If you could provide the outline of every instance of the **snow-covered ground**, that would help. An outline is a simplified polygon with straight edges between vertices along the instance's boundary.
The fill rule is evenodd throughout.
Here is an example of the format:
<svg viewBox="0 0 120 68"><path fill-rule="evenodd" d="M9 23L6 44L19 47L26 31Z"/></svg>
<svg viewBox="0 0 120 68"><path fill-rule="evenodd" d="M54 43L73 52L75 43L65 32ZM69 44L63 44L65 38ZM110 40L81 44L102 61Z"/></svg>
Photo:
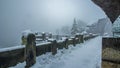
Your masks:
<svg viewBox="0 0 120 68"><path fill-rule="evenodd" d="M71 45L70 44L69 49L65 50L67 49L58 50L58 52L55 56L51 55L51 52L49 52L40 56L38 56L36 60L36 64L30 68L101 68L101 44L102 46L101 42L102 44L101 39L101 37L96 37L96 38L86 41L85 43L76 45L76 47L75 47ZM9 67L12 68L24 68L25 64L25 62L17 64L15 67Z"/></svg>

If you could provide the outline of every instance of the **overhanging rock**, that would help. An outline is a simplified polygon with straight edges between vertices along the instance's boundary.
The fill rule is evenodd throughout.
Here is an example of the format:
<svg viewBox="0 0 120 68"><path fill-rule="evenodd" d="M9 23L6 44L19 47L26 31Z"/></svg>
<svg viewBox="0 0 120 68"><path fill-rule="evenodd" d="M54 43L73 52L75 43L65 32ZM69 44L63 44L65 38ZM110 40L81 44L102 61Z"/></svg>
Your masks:
<svg viewBox="0 0 120 68"><path fill-rule="evenodd" d="M113 24L116 19L120 14L120 0L92 0L92 1L103 9L108 17L109 17L112 22Z"/></svg>

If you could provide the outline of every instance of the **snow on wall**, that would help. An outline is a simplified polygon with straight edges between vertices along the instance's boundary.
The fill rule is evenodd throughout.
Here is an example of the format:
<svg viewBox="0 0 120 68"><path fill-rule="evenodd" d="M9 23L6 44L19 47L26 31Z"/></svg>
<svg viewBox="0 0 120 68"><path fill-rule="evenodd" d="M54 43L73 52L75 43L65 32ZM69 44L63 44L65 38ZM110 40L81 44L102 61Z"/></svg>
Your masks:
<svg viewBox="0 0 120 68"><path fill-rule="evenodd" d="M22 36L27 37L28 35L29 34L34 33L30 30L26 30L22 32Z"/></svg>
<svg viewBox="0 0 120 68"><path fill-rule="evenodd" d="M76 47L72 46L69 46L69 48L67 51L66 49L58 50L58 53L54 56L50 54L52 53L47 53L42 55L38 57L37 58L37 63L33 66L30 68L101 68L101 47L102 43L101 45L102 42L101 37L98 37L91 40L87 41L86 42L82 44L78 44ZM20 63L14 67L9 67L12 68L24 68L25 64L25 62L21 63Z"/></svg>
<svg viewBox="0 0 120 68"><path fill-rule="evenodd" d="M0 52L11 51L11 50L15 50L23 48L25 48L25 46L19 45L21 46L16 46L5 48L0 49Z"/></svg>

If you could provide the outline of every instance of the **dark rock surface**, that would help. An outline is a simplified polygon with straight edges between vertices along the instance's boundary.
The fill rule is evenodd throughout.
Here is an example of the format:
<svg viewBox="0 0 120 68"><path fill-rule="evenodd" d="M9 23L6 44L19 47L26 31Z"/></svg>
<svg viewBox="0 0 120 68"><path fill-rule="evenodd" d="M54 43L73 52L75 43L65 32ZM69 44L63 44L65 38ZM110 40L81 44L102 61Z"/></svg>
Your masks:
<svg viewBox="0 0 120 68"><path fill-rule="evenodd" d="M120 0L92 0L92 1L104 10L106 14L110 19L112 22L113 24L114 22L120 14Z"/></svg>

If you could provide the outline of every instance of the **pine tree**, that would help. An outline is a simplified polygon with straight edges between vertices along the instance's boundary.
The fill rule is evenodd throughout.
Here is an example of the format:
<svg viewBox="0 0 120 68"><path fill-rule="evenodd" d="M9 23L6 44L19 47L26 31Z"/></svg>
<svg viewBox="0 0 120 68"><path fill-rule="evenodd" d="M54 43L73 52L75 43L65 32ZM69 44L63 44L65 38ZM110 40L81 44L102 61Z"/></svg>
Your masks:
<svg viewBox="0 0 120 68"><path fill-rule="evenodd" d="M74 17L74 20L73 25L71 30L71 34L74 35L79 32L77 25L76 19Z"/></svg>

